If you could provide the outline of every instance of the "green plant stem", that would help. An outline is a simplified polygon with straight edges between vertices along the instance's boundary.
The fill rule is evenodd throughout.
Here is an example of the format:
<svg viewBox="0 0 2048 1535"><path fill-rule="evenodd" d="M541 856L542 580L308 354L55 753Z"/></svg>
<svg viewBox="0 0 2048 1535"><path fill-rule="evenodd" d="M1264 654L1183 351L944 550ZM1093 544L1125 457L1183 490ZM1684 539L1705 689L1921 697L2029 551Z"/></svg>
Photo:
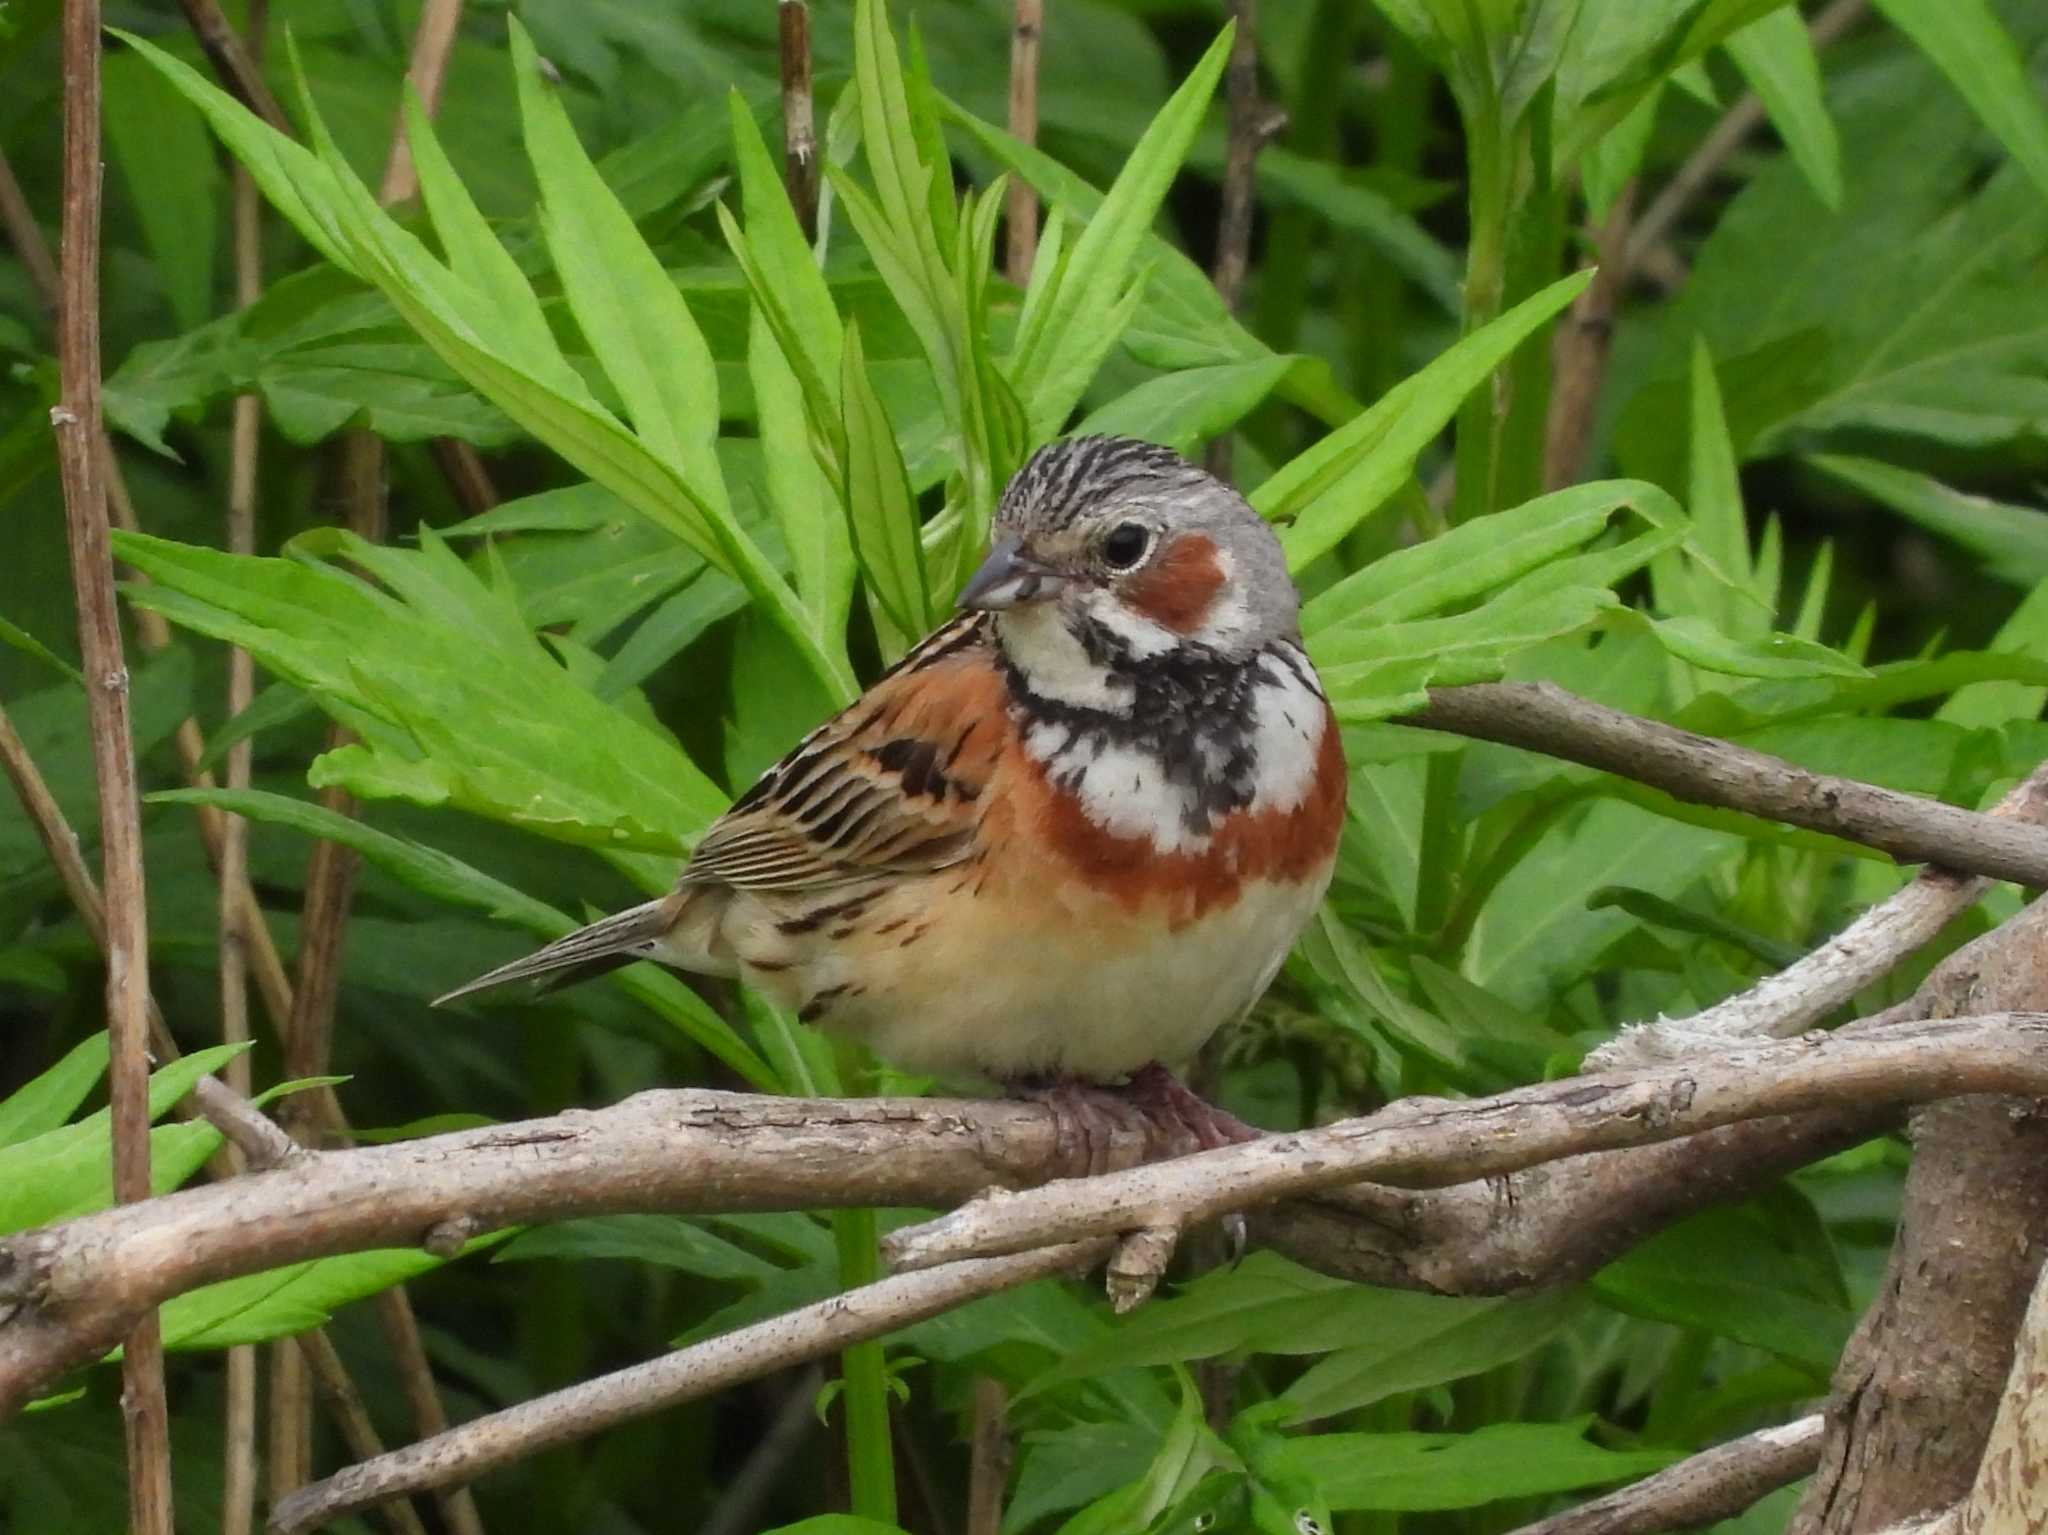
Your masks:
<svg viewBox="0 0 2048 1535"><path fill-rule="evenodd" d="M872 1339L844 1350L841 1356L852 1510L855 1515L893 1526L898 1515L894 1460L888 1412L888 1393L883 1342ZM877 1220L872 1208L835 1211L833 1225L843 1290L852 1290L880 1278Z"/></svg>
<svg viewBox="0 0 2048 1535"><path fill-rule="evenodd" d="M894 1456L888 1409L888 1386L883 1342L872 1339L841 1352L842 1392L853 1513L893 1526L897 1510ZM784 1090L806 1096L841 1095L846 1078L827 1040L794 1024L786 1015L749 993L745 1001L764 1054L783 1078ZM842 1290L854 1289L880 1279L877 1218L873 1209L834 1210L831 1217Z"/></svg>
<svg viewBox="0 0 2048 1535"><path fill-rule="evenodd" d="M1490 108L1467 114L1469 237L1461 333L1469 336L1502 314L1506 295L1513 141ZM1454 521L1463 521L1496 507L1499 417L1505 385L1502 372L1497 372L1489 385L1473 392L1459 411L1456 428Z"/></svg>
<svg viewBox="0 0 2048 1535"><path fill-rule="evenodd" d="M1549 179L1551 89L1547 85L1513 125L1502 124L1491 105L1467 114L1470 226L1462 332L1471 334L1557 277L1564 235L1563 203ZM1550 379L1549 326L1544 327L1495 372L1488 387L1474 391L1458 415L1456 446L1456 486L1451 520L1460 522L1520 503L1542 492L1543 443Z"/></svg>

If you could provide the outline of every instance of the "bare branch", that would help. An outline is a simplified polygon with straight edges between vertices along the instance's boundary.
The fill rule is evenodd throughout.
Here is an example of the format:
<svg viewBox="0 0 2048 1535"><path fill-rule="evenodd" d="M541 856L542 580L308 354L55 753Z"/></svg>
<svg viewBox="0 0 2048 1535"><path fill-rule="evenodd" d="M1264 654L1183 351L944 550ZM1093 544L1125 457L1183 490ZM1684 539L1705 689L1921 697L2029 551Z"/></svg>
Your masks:
<svg viewBox="0 0 2048 1535"><path fill-rule="evenodd" d="M1008 105L1008 132L1026 146L1036 145L1038 122L1038 73L1044 23L1044 0L1016 0L1011 42ZM1039 208L1035 189L1021 177L1014 177L1007 188L1005 217L1007 227L1006 274L1012 283L1022 288L1029 280L1037 249Z"/></svg>
<svg viewBox="0 0 2048 1535"><path fill-rule="evenodd" d="M138 792L125 656L117 606L99 431L101 421L99 302L101 112L100 8L97 0L65 0L62 23L63 105L63 190L57 330L61 404L51 412L61 477L98 793L107 951L106 1005L111 1049L109 1072L114 1198L145 1202L151 1194L149 1128L149 952ZM127 1336L122 1366L131 1530L138 1535L171 1535L172 1515L168 1427L161 1336L153 1309L136 1314Z"/></svg>
<svg viewBox="0 0 2048 1535"><path fill-rule="evenodd" d="M1649 263L1652 252L1664 246L1696 199L1767 117L1761 98L1748 91L1727 111L1674 174L1637 223L1626 247L1626 266L1632 271ZM1808 34L1816 51L1831 45L1862 19L1868 8L1868 0L1836 0L1815 17Z"/></svg>
<svg viewBox="0 0 2048 1535"><path fill-rule="evenodd" d="M471 1421L441 1436L355 1466L286 1500L273 1511L271 1528L282 1535L309 1529L381 1497L470 1479L510 1462L645 1414L712 1394L726 1387L902 1328L979 1297L1049 1276L1083 1269L1100 1259L1108 1244L1084 1241L997 1259L974 1260L892 1277L626 1369Z"/></svg>
<svg viewBox="0 0 2048 1535"><path fill-rule="evenodd" d="M0 227L21 260L44 309L55 315L59 282L57 270L47 243L28 204L19 182L4 154L0 152Z"/></svg>
<svg viewBox="0 0 2048 1535"><path fill-rule="evenodd" d="M806 241L816 239L820 175L814 105L808 7L804 0L780 0L778 9L781 94L784 135L784 173L786 190Z"/></svg>
<svg viewBox="0 0 2048 1535"><path fill-rule="evenodd" d="M1799 1535L1851 1535L1936 1512L1965 1498L1976 1479L2048 1238L2048 1184L2039 1175L2048 1155L2048 1118L2031 1097L1974 1097L1931 1105L1912 1116L1914 1151L1887 1271L1834 1372L1821 1465L1789 1527ZM2036 901L2007 923L1942 960L1915 998L1936 1018L1990 1008L2038 1006L2048 995L2048 903Z"/></svg>
<svg viewBox="0 0 2048 1535"><path fill-rule="evenodd" d="M315 1328L299 1336L296 1341L312 1381L328 1405L352 1456L366 1463L386 1453L358 1390L324 1331ZM424 1526L410 1502L402 1496L384 1496L375 1500L394 1535L427 1535Z"/></svg>
<svg viewBox="0 0 2048 1535"><path fill-rule="evenodd" d="M104 1352L136 1313L201 1284L332 1253L409 1245L456 1216L477 1230L607 1212L808 1209L844 1205L954 1205L984 1190L1066 1176L1052 1114L1041 1105L913 1100L820 1101L689 1091L643 1094L610 1108L388 1145L306 1154L289 1168L169 1195L0 1241L0 1308L18 1308L0 1327L0 1416L56 1375ZM1899 1103L1970 1091L2033 1091L2048 1084L2048 1024L2005 1015L1889 1028L1737 1051L1723 1061L1552 1083L1470 1103L1403 1102L1366 1119L973 1205L932 1233L912 1228L904 1256L928 1261L964 1219L968 1239L1018 1247L1154 1224L1193 1224L1294 1193L1320 1194L1364 1176L1431 1187L1527 1168L1557 1157L1676 1139L1733 1122L1816 1108ZM1702 1177L1702 1203L1724 1191Z"/></svg>
<svg viewBox="0 0 2048 1535"><path fill-rule="evenodd" d="M1249 265L1255 198L1256 159L1262 148L1286 126L1286 111L1262 99L1258 86L1256 0L1229 0L1235 29L1225 75L1229 123L1212 280L1227 311L1237 311ZM1227 481L1231 476L1232 438L1228 431L1208 443L1204 463L1211 474Z"/></svg>
<svg viewBox="0 0 2048 1535"><path fill-rule="evenodd" d="M1745 1048L1689 1064L1538 1084L1474 1102L1402 1100L1371 1116L1080 1181L1010 1193L997 1191L934 1221L897 1229L883 1243L885 1260L902 1269L1159 1225L1195 1226L1281 1198L1308 1196L1360 1179L1426 1186L1515 1171L1565 1155L1668 1140L1748 1119L1851 1104L1918 1101L1980 1091L2032 1092L2048 1078L2048 1015L2006 1014L1973 1019L1898 1025Z"/></svg>
<svg viewBox="0 0 2048 1535"><path fill-rule="evenodd" d="M1555 332L1552 343L1554 384L1546 423L1545 486L1551 491L1573 484L1579 477L1599 402L1618 309L1630 278L1624 251L1634 210L1636 186L1632 180L1621 190L1602 225L1589 231L1593 252L1593 276Z"/></svg>
<svg viewBox="0 0 2048 1535"><path fill-rule="evenodd" d="M1627 1028L1587 1057L1596 1069L1614 1069L1718 1051L1742 1040L1790 1036L1819 1023L1936 936L1949 921L1976 902L1989 881L1939 868L1927 868L1891 897L1862 913L1838 934L1749 990L1688 1017ZM2035 826L2048 818L2048 763L2041 764L1986 814Z"/></svg>
<svg viewBox="0 0 2048 1535"><path fill-rule="evenodd" d="M1609 771L1658 788L1683 801L1725 808L1862 843L1904 862L1932 864L2040 887L2048 884L2048 831L1864 783L1809 771L1779 758L1605 707L1547 683L1490 683L1431 690L1429 704L1401 718L1402 723L1512 745Z"/></svg>
<svg viewBox="0 0 2048 1535"><path fill-rule="evenodd" d="M462 0L426 0L417 23L406 77L429 118L437 112L462 10ZM380 202L389 207L407 201L418 191L417 177L401 110L393 125L387 159L378 194Z"/></svg>
<svg viewBox="0 0 2048 1535"><path fill-rule="evenodd" d="M1008 1396L1000 1380L981 1374L975 1378L968 1503L965 1535L1000 1535L1004 1495L1014 1452L1007 1425Z"/></svg>
<svg viewBox="0 0 2048 1535"><path fill-rule="evenodd" d="M291 127L238 34L215 0L179 0L189 24L215 72L227 89L278 132L291 134Z"/></svg>
<svg viewBox="0 0 2048 1535"><path fill-rule="evenodd" d="M1793 1170L1894 1128L1902 1116L1895 1107L1879 1106L1757 1119L1655 1145L1571 1156L1514 1173L1425 1191L1361 1184L1249 1213L1250 1237L1323 1272L1371 1284L1451 1295L1514 1295L1578 1283L1663 1227L1702 1208L1750 1198Z"/></svg>
<svg viewBox="0 0 2048 1535"><path fill-rule="evenodd" d="M1512 1535L1659 1535L1663 1532L1701 1528L1740 1513L1766 1495L1810 1473L1817 1461L1823 1430L1823 1417L1815 1414L1785 1425L1764 1429L1703 1452L1629 1486L1568 1511L1517 1529Z"/></svg>

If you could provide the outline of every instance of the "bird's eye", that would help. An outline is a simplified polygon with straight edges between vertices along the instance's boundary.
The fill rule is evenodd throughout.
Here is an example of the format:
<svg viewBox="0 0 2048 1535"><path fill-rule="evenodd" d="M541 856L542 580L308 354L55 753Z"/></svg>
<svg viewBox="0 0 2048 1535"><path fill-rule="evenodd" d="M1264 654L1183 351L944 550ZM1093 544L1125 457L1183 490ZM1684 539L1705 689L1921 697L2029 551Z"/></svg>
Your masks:
<svg viewBox="0 0 2048 1535"><path fill-rule="evenodd" d="M1114 569L1127 570L1138 564L1148 549L1151 537L1149 530L1139 523L1127 522L1114 527L1102 542L1102 556L1106 563Z"/></svg>

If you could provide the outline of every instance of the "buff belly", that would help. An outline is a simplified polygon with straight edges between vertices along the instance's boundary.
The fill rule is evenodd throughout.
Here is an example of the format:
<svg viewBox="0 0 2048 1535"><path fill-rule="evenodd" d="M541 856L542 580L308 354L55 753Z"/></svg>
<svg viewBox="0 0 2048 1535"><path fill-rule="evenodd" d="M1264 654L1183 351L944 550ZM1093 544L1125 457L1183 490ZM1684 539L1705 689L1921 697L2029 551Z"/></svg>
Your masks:
<svg viewBox="0 0 2048 1535"><path fill-rule="evenodd" d="M741 897L726 914L724 930L747 979L787 1008L807 1013L817 1026L858 1039L894 1066L947 1079L1015 1079L1068 1076L1113 1081L1149 1062L1185 1063L1220 1026L1242 1015L1268 984L1328 886L1328 869L1308 882L1247 881L1233 901L1171 928L1149 905L1136 909L1056 880L1000 900L976 898L950 878L914 881L880 893L847 926L790 934L788 910Z"/></svg>

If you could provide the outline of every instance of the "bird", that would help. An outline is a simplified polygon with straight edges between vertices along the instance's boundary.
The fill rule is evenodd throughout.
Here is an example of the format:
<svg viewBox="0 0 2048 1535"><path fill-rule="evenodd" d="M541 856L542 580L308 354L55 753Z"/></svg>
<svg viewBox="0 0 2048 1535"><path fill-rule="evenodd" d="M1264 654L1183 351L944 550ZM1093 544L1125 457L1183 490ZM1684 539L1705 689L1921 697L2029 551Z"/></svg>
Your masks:
<svg viewBox="0 0 2048 1535"><path fill-rule="evenodd" d="M1109 1094L1211 1146L1251 1133L1187 1089L1173 1070L1261 997L1328 891L1345 814L1347 775L1338 724L1301 641L1298 594L1276 533L1235 490L1168 448L1119 436L1083 436L1049 442L1025 461L997 501L987 557L958 593L957 612L760 777L706 830L669 894L588 926L445 994L436 1004L527 977L562 985L637 959L747 983L805 1023L859 1040L899 1069L1046 1096L1096 1138L1084 1109Z"/></svg>

